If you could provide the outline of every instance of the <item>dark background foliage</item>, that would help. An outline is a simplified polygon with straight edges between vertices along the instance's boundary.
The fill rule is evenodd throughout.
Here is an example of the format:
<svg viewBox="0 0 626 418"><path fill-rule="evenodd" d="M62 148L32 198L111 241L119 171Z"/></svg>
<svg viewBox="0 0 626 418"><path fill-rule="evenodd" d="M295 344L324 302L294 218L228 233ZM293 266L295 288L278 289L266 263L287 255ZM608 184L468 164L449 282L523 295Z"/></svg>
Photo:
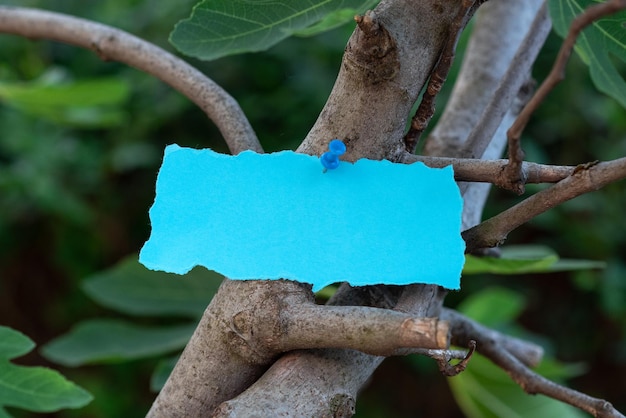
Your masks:
<svg viewBox="0 0 626 418"><path fill-rule="evenodd" d="M2 35L0 39L0 84L31 83L69 83L111 77L127 89L127 96L113 105L85 110L87 123L77 123L75 119L53 120L0 94L0 323L19 329L40 345L65 332L80 319L113 316L87 298L79 288L82 279L139 250L149 233L148 209L153 199L155 178L164 146L169 143L227 151L216 129L191 102L158 81L120 64L100 61L94 54L69 46ZM495 285L512 289L525 297L525 306L519 323L535 335L560 361L585 363L588 371L569 383L588 394L609 399L619 410L626 410L623 392L626 382L626 225L622 211L626 204L626 185L622 182L553 209L510 235L509 243L539 243L551 246L562 256L607 261L605 270L505 277L484 275L464 277L462 291L450 295L446 304L453 307L473 293ZM265 53L236 56L209 63L193 62L240 101L267 152L296 147L312 125L332 87L351 27L346 27L309 39L289 39ZM572 164L626 156L626 119L624 109L593 89L585 66L575 56L568 68L567 77L542 106L526 132L524 142L528 160L556 164ZM360 417L462 416L443 378L429 359L397 358L385 361L356 406ZM156 359L71 369L52 364L35 352L17 362L55 367L93 393L97 399L84 410L56 413L63 417L144 416L154 396L147 383ZM166 38L176 21L188 15L192 1L170 3L131 0L66 2L30 0L19 4L64 12L120 27L171 50ZM522 198L496 189L491 195L485 216L494 215ZM561 41L552 35L534 71L539 80L547 73ZM106 117L111 110L120 116L112 122ZM442 110L447 92L437 102ZM13 410L17 417L29 415Z"/></svg>

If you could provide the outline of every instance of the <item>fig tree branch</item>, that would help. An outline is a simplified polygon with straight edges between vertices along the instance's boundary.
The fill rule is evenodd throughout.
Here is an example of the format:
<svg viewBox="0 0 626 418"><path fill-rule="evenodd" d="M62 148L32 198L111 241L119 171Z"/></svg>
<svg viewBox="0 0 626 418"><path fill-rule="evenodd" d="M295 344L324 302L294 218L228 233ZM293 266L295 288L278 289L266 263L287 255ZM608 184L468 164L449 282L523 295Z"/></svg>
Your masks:
<svg viewBox="0 0 626 418"><path fill-rule="evenodd" d="M452 165L454 169L455 180L469 182L480 182L491 183L500 186L505 182L503 175L504 168L509 161L505 159L488 160L441 157L432 157L417 155L406 153L402 162L409 164L416 162L422 162L427 166L433 168L441 168ZM565 178L573 173L576 167L574 166L566 166L548 165L529 162L523 162L523 174L526 183L555 183Z"/></svg>
<svg viewBox="0 0 626 418"><path fill-rule="evenodd" d="M450 309L444 309L441 317L450 322L453 344L462 346L474 339L477 343L477 351L485 356L508 373L511 378L529 394L542 394L580 408L596 417L611 418L624 417L609 402L589 396L551 381L529 369L537 365L541 359L542 351L540 347L533 348L534 344L504 336ZM531 348L529 352L525 352L527 348Z"/></svg>
<svg viewBox="0 0 626 418"><path fill-rule="evenodd" d="M567 403L580 409L596 417L609 418L625 418L622 414L614 408L610 402L602 399L595 398L567 387L558 384L534 372L527 367L508 351L497 345L488 343L481 348L481 353L490 359L494 363L503 369L526 392L530 394L541 394L560 401Z"/></svg>
<svg viewBox="0 0 626 418"><path fill-rule="evenodd" d="M589 7L581 14L573 20L567 36L562 44L554 64L549 74L530 100L522 110L507 133L509 160L505 170L509 183L508 188L520 194L524 193L524 183L522 175L522 162L524 155L520 143L521 135L530 118L548 94L565 76L565 68L578 37L584 28L603 17L614 13L626 8L626 0L611 0L606 2L593 5Z"/></svg>
<svg viewBox="0 0 626 418"><path fill-rule="evenodd" d="M387 356L394 355L404 349L424 348L429 349L446 349L449 345L448 324L434 317L428 318L418 317L405 312L367 306L345 306L317 305L297 282L281 281L293 290L289 292L278 292L267 294L246 308L232 314L228 326L229 330L236 338L238 347L247 346L246 352L254 352L258 358L268 359L290 350L318 348L339 348L356 350L378 356Z"/></svg>
<svg viewBox="0 0 626 418"><path fill-rule="evenodd" d="M535 17L525 37L521 43L506 72L499 82L497 87L485 109L479 121L475 124L458 156L469 158L481 158L488 146L506 113L511 107L519 91L523 87L530 75L530 70L551 29L551 22L545 2Z"/></svg>
<svg viewBox="0 0 626 418"><path fill-rule="evenodd" d="M115 60L126 64L158 78L184 95L201 108L216 125L222 134L231 152L235 154L247 149L262 152L262 148L250 124L235 99L205 75L181 59L154 45L124 31L99 23L58 13L18 7L0 6L0 33L12 34L34 39L49 39L82 47L94 51L104 60Z"/></svg>
<svg viewBox="0 0 626 418"><path fill-rule="evenodd" d="M324 348L337 348L352 349L378 356L388 356L403 353L403 349L419 348L436 349L446 349L449 345L448 324L436 318L418 318L402 312L379 308L358 306L329 306L310 304L294 304L281 311L279 324L274 327L266 322L258 324L255 337L282 352L297 349Z"/></svg>
<svg viewBox="0 0 626 418"><path fill-rule="evenodd" d="M477 322L452 309L444 308L440 317L449 323L451 335L451 343L461 347L466 346L472 340L477 341L477 348L480 353L482 345L489 341L502 347L508 351L523 364L529 367L535 367L541 362L544 352L542 347L530 342L500 333Z"/></svg>
<svg viewBox="0 0 626 418"><path fill-rule="evenodd" d="M407 354L420 354L431 358L437 362L440 371L444 376L449 377L456 376L465 370L476 349L476 342L470 339L468 350L466 351L445 349L447 350L437 349L416 349L406 353ZM451 360L461 360L455 364L450 364Z"/></svg>
<svg viewBox="0 0 626 418"><path fill-rule="evenodd" d="M572 174L554 185L535 194L516 205L462 233L463 238L466 242L466 252L472 252L478 249L488 247L494 247L504 242L510 232L540 214L570 199L598 189L618 180L626 178L626 157L607 162L589 163L577 166Z"/></svg>
<svg viewBox="0 0 626 418"><path fill-rule="evenodd" d="M498 81L503 77L509 67L541 6L542 0L529 0L522 2L487 2L476 12L476 21L470 37L461 68L444 111L425 144L424 153L430 156L449 156L456 157L468 135L479 120L496 89ZM438 315L446 293L439 288L432 289L428 293L428 287L413 285L405 288L399 305L403 305L404 310L420 316ZM482 210L489 188L488 184L474 183L462 193L464 202L462 217L463 230L480 222ZM487 142L489 146L486 157L492 159L499 158L503 147L504 135L493 135ZM519 106L515 105L505 111L507 121L517 114ZM513 87L514 97L518 92L520 87ZM409 153L405 152L404 157L411 158Z"/></svg>
<svg viewBox="0 0 626 418"><path fill-rule="evenodd" d="M426 88L424 92L419 106L411 121L410 129L404 137L404 141L407 152L414 153L419 140L422 134L428 125L435 111L435 100L447 78L450 69L453 63L457 44L461 34L467 23L472 16L475 9L476 0L463 0L455 18L450 25L448 37L442 51L441 56L431 74Z"/></svg>

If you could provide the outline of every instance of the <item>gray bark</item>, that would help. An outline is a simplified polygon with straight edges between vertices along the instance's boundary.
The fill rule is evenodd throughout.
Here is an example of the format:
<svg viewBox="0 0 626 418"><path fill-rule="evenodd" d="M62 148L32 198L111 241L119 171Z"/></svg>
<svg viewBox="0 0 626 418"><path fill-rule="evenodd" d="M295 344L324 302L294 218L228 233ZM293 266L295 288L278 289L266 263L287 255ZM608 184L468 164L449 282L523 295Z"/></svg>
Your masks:
<svg viewBox="0 0 626 418"><path fill-rule="evenodd" d="M311 298L309 289L287 281L226 282L215 298L149 415L153 417L205 416L211 413L219 417L290 416L352 416L358 392L384 358L358 351L342 349L299 350L286 353L276 360L277 353L262 344L258 345L233 323L239 312L253 309L254 315L278 315L285 306L267 301L283 298L300 302ZM341 138L347 145L346 160L365 158L401 161L404 156L403 135L410 111L438 59L452 20L461 4L457 0L429 1L390 0L382 2L355 30L348 44L338 77L330 97L319 118L299 148L299 152L320 155L332 138ZM537 10L539 1L499 1L482 11L459 84L431 143L439 142L447 149L452 149L446 144L463 141L476 122L512 58ZM439 316L445 292L435 286L415 285L404 288L372 287L354 289L344 284L328 305L374 306L406 312L417 317ZM486 194L484 189L465 196L466 225L476 224ZM501 152L501 143L494 148L493 155ZM214 389L223 384L228 390Z"/></svg>

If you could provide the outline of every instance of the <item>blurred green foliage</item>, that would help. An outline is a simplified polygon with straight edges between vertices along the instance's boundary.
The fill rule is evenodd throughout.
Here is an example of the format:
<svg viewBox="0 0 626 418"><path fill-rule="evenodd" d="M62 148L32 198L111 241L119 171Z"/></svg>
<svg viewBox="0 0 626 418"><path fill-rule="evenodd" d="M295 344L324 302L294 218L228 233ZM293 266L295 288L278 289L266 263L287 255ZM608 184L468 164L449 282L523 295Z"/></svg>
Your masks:
<svg viewBox="0 0 626 418"><path fill-rule="evenodd" d="M83 280L112 266L141 247L149 232L147 211L153 199L154 183L164 145L175 142L181 145L227 150L214 126L185 98L153 78L117 63L103 62L90 52L61 44L2 35L0 39L0 196L0 321L29 335L40 345L62 334L82 320L120 318L118 314L97 306L80 291ZM506 277L483 274L464 277L462 291L450 294L446 303L452 307L494 284L514 291L503 297L520 310L518 321L559 360L586 363L588 372L569 382L578 389L611 400L619 410L626 410L622 389L626 384L626 228L622 208L626 206L626 186L621 182L552 210L511 234L509 242L545 244L565 258L582 258L606 262L606 269ZM266 151L295 148L313 124L332 87L351 28L347 26L313 38L285 40L265 53L228 57L209 63L190 61L229 91L242 104ZM557 164L574 164L597 159L612 159L626 155L626 120L624 108L592 87L586 66L575 56L568 67L566 79L540 108L522 139L529 160ZM445 382L430 359L388 359L378 371L357 405L358 416L424 416L455 417L461 415ZM59 369L94 395L95 399L85 410L57 413L58 417L143 417L153 399L149 384L155 365L161 373L153 375L152 385L157 388L173 361L152 359L124 363ZM176 22L187 16L194 1L165 3L154 0L71 1L53 0L12 0L4 3L55 10L118 26L168 49L167 37ZM86 83L108 83L113 80L120 94L71 100L45 108L25 104L24 95L35 94L62 99ZM548 71L561 41L553 35L540 57L534 76L541 80ZM493 215L519 201L520 197L494 190L485 216ZM147 316L139 321L145 327L176 325L172 318ZM49 365L43 357L33 354L17 360L23 365ZM437 103L442 110L450 83ZM504 315L494 308L493 316Z"/></svg>
<svg viewBox="0 0 626 418"><path fill-rule="evenodd" d="M456 400L466 416L470 418L526 417L533 418L546 417L544 418L559 417L564 418L585 417L584 413L574 407L544 396L536 396L527 394L501 369L479 354L475 354L471 361L473 365L454 378L449 380L449 384ZM531 341L534 337L514 323L527 304L524 296L517 292L500 287L489 287L467 297L457 308L463 314L493 329ZM553 359L551 355L546 355L535 371L545 377L562 384L565 383L565 379L582 374L586 368L581 364L561 364Z"/></svg>

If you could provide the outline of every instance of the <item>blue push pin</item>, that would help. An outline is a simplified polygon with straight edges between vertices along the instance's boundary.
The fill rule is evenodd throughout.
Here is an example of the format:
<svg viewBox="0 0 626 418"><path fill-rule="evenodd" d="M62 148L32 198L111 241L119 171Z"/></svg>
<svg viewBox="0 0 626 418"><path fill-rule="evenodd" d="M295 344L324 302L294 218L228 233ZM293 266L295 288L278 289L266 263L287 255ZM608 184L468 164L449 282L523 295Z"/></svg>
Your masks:
<svg viewBox="0 0 626 418"><path fill-rule="evenodd" d="M346 146L342 141L338 139L333 139L329 144L329 151L324 153L321 157L320 161L324 168L323 173L330 169L336 169L339 165L339 156L346 152Z"/></svg>

